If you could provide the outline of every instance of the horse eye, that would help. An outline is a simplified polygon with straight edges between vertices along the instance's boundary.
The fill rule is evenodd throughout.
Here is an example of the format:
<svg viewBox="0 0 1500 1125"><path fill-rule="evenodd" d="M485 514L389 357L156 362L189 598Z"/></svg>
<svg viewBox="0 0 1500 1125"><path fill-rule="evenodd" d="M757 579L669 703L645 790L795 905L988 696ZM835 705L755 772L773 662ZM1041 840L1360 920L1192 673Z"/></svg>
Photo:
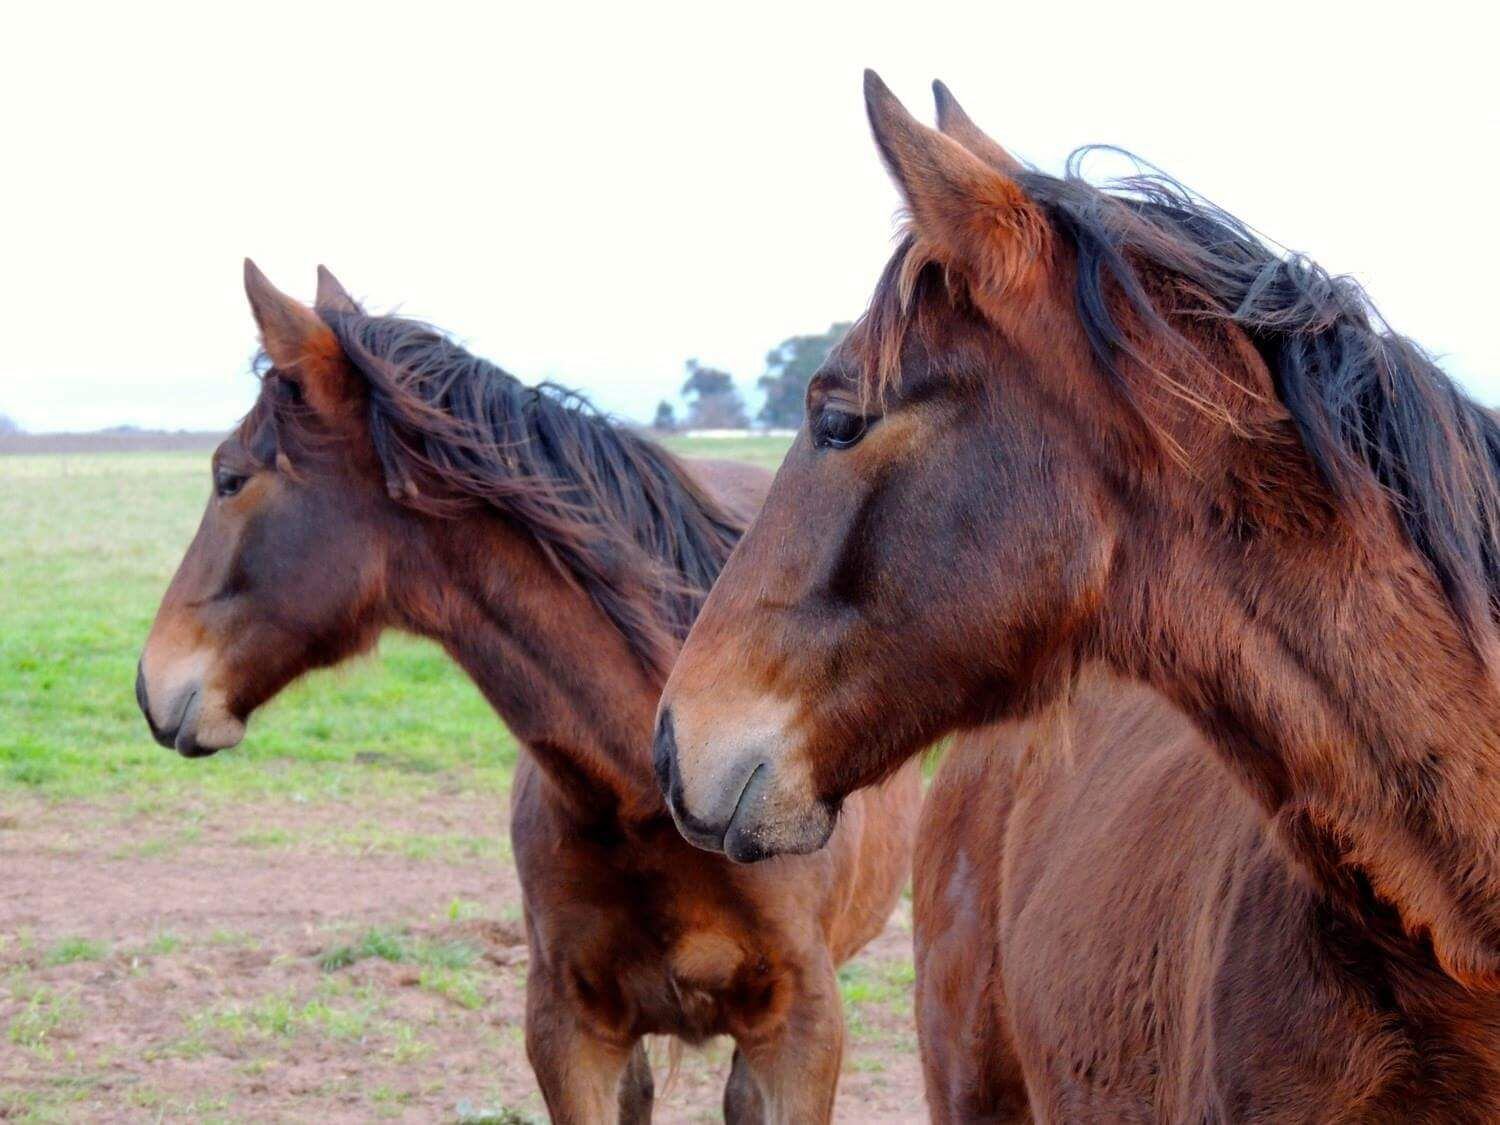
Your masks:
<svg viewBox="0 0 1500 1125"><path fill-rule="evenodd" d="M825 407L816 419L813 436L816 445L823 448L844 449L853 446L864 436L868 429L868 421L864 416L839 409Z"/></svg>
<svg viewBox="0 0 1500 1125"><path fill-rule="evenodd" d="M238 473L223 467L215 469L214 480L215 493L220 497L232 497L240 491L248 479L246 475Z"/></svg>

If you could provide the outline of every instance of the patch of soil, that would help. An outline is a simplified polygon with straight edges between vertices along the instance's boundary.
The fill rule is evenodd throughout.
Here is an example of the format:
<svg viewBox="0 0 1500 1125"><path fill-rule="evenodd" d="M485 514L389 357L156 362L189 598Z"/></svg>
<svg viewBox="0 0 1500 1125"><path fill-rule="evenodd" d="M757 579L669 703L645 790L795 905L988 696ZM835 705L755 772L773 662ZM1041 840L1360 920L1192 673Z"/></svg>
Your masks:
<svg viewBox="0 0 1500 1125"><path fill-rule="evenodd" d="M509 1110L517 1121L546 1119L522 1043L526 957L515 872L507 859L402 854L399 842L340 850L338 828L378 821L392 829L489 840L504 832L503 813L493 802L435 797L399 807L268 805L198 811L191 834L169 819L130 816L118 807L4 800L0 820L0 1115L108 1122L168 1119L349 1122L377 1120L448 1121ZM925 1121L908 994L887 1005L862 1003L852 1024L837 1117L846 1123ZM667 1090L665 1044L653 1044L659 1091L657 1121L717 1121L729 1046L719 1043L685 1055ZM910 926L904 908L860 959L877 970L910 963Z"/></svg>

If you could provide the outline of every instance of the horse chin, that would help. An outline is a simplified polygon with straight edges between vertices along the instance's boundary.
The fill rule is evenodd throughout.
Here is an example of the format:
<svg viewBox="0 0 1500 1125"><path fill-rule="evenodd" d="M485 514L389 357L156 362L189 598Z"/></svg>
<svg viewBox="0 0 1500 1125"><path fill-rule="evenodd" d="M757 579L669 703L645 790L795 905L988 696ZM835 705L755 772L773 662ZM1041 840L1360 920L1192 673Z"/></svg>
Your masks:
<svg viewBox="0 0 1500 1125"><path fill-rule="evenodd" d="M173 742L174 748L185 758L206 757L239 744L245 733L245 722L231 714L220 702L213 700L205 702L201 694L196 694L189 703Z"/></svg>
<svg viewBox="0 0 1500 1125"><path fill-rule="evenodd" d="M734 862L748 864L782 855L800 855L815 852L823 847L831 836L836 821L834 816L818 805L820 815L815 814L791 823L786 822L750 825L734 824L726 835L724 845L725 855Z"/></svg>
<svg viewBox="0 0 1500 1125"><path fill-rule="evenodd" d="M739 863L751 863L784 854L806 854L817 851L827 843L836 824L838 807L824 801L795 799L777 790L773 773L762 767L750 780L723 838L723 851L728 858Z"/></svg>

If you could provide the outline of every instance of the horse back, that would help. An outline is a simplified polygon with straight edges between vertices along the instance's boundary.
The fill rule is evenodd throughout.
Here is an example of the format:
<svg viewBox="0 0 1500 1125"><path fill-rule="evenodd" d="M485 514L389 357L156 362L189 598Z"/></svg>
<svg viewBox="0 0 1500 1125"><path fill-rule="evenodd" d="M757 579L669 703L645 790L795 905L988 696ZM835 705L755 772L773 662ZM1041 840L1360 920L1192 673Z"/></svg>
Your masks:
<svg viewBox="0 0 1500 1125"><path fill-rule="evenodd" d="M769 470L744 462L721 459L699 458L682 458L681 461L697 484L731 515L748 524L759 510L765 498L774 474Z"/></svg>

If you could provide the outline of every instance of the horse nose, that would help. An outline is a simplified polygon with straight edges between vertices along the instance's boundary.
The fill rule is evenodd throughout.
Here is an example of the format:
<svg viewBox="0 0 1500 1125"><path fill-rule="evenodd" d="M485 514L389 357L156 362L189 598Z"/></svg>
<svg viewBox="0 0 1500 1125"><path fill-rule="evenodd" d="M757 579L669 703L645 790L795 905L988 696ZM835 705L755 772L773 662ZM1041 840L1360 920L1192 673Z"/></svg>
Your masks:
<svg viewBox="0 0 1500 1125"><path fill-rule="evenodd" d="M656 777L663 796L675 810L681 799L681 783L677 771L677 750L674 725L669 707L661 715L657 725L653 747L653 763Z"/></svg>
<svg viewBox="0 0 1500 1125"><path fill-rule="evenodd" d="M659 719L653 747L653 763L660 788L679 832L687 841L702 849L724 853L726 837L745 790L764 770L764 763L756 763L744 775L730 778L731 784L716 786L706 809L696 813L689 808L680 766L674 721L670 709L665 709Z"/></svg>
<svg viewBox="0 0 1500 1125"><path fill-rule="evenodd" d="M722 851L723 828L700 822L687 808L679 765L674 722L669 708L662 713L658 722L653 748L653 763L658 783L676 825L681 835L696 846L713 851Z"/></svg>
<svg viewBox="0 0 1500 1125"><path fill-rule="evenodd" d="M159 728L152 717L147 686L144 675L143 662L138 661L137 674L135 682L135 697L141 711L156 742L167 749L175 748L175 731L168 732Z"/></svg>

